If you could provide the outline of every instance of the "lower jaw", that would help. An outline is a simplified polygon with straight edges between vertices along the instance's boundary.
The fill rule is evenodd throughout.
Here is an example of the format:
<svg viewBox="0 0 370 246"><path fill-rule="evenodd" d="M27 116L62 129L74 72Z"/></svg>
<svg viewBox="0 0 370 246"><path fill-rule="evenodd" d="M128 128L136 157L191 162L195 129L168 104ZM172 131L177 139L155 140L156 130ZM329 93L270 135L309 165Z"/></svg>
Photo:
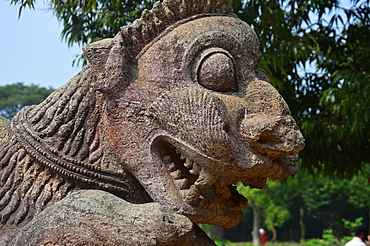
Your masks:
<svg viewBox="0 0 370 246"><path fill-rule="evenodd" d="M239 224L243 217L241 210L248 204L248 200L240 195L237 195L236 199L236 201L226 200L222 198L216 196L213 202L209 206L208 208L202 208L184 203L180 212L180 214L187 216L190 220L194 223L208 224L226 228L231 228Z"/></svg>
<svg viewBox="0 0 370 246"><path fill-rule="evenodd" d="M183 212L183 215L187 216L193 223L207 224L227 228L231 228L235 226L240 223L243 218L243 215L240 209L239 211L233 210L225 210L223 211L210 211L199 213L200 212L190 213L186 213L186 211Z"/></svg>

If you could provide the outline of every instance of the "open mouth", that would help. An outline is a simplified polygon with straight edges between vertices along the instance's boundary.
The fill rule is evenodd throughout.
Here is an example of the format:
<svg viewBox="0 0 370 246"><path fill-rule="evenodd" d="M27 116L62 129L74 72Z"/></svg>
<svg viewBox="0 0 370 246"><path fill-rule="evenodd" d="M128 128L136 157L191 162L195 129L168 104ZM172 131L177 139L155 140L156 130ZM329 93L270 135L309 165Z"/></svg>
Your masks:
<svg viewBox="0 0 370 246"><path fill-rule="evenodd" d="M219 175L216 174L201 165L182 150L176 147L163 139L155 144L157 155L166 168L179 192L183 201L194 207L204 209L212 209L215 204L224 203L230 210L240 210L246 205L247 200L236 191L236 187L231 184L221 184Z"/></svg>

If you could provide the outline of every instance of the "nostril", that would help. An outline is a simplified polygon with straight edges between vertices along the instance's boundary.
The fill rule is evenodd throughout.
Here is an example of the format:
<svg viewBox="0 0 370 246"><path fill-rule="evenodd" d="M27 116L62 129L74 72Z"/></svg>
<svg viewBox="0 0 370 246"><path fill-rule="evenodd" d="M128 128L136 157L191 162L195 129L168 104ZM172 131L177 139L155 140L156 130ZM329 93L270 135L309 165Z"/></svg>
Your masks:
<svg viewBox="0 0 370 246"><path fill-rule="evenodd" d="M279 116L275 117L270 117L262 114L252 114L243 119L240 129L241 133L252 148L261 153L275 158L298 153L304 145L303 137L301 136L300 131L296 129L297 127L294 121L287 117L283 117Z"/></svg>
<svg viewBox="0 0 370 246"><path fill-rule="evenodd" d="M260 144L265 145L269 144L270 145L274 145L279 144L285 142L282 139L275 135L273 130L267 130L263 132L260 135L259 139L256 141Z"/></svg>
<svg viewBox="0 0 370 246"><path fill-rule="evenodd" d="M272 131L266 131L262 133L259 138L257 142L261 144L266 144L272 142L270 141L271 137L270 138Z"/></svg>

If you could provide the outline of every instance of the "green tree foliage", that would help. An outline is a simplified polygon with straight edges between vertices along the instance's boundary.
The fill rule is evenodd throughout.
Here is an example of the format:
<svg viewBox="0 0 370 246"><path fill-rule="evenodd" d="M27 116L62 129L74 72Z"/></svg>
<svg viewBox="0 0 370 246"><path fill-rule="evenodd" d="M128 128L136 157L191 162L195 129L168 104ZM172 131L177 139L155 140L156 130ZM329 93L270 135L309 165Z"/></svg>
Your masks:
<svg viewBox="0 0 370 246"><path fill-rule="evenodd" d="M370 185L368 182L368 177L362 174L353 176L351 179L341 179L333 177L326 177L318 174L314 176L310 175L306 172L302 171L288 178L284 181L279 181L269 180L265 188L261 190L251 189L239 183L237 186L240 193L250 200L246 208L253 212L253 207L258 207L260 212L258 220L262 223L259 225L268 230L270 235L278 240L295 241L312 238L320 238L326 230L331 229L334 236L340 239L345 235L349 235L348 225L348 221L354 221L358 218L364 218L363 224L368 224L370 219L369 215L370 199L368 195L370 191ZM370 173L370 165L364 165L364 172Z"/></svg>
<svg viewBox="0 0 370 246"><path fill-rule="evenodd" d="M368 129L370 118L370 63L368 57L370 50L370 2L366 0L341 1L337 0L269 0L265 1L253 0L233 0L233 7L238 16L252 26L260 38L262 54L261 67L268 72L272 84L279 90L290 106L293 115L301 127L307 141L306 149L302 152L303 167L312 173L316 170L327 175L335 174L350 177L360 170L370 158L370 137ZM70 0L60 1L48 0L50 9L63 24L62 36L69 45L78 44L83 45L103 38L115 36L121 26L129 24L140 15L143 8L150 8L155 1L97 0L74 1ZM33 8L35 0L12 0L12 4L20 4L20 10L26 7Z"/></svg>
<svg viewBox="0 0 370 246"><path fill-rule="evenodd" d="M289 199L283 189L283 182L274 182L273 180L269 180L267 183L265 188L261 190L246 187L241 183L237 183L237 189L239 193L246 197L249 201L247 207L250 207L253 211L253 230L255 234L253 234L254 240L252 240L258 244L259 240L259 235L258 230L262 225L270 231L272 232L272 240L276 240L277 234L276 227L282 226L291 216L289 210Z"/></svg>
<svg viewBox="0 0 370 246"><path fill-rule="evenodd" d="M49 87L49 89L32 84L29 86L25 85L19 82L18 83L5 85L6 86L0 86L0 115L9 120L11 120L17 112L21 110L25 106L38 104L41 102L49 95L55 90Z"/></svg>

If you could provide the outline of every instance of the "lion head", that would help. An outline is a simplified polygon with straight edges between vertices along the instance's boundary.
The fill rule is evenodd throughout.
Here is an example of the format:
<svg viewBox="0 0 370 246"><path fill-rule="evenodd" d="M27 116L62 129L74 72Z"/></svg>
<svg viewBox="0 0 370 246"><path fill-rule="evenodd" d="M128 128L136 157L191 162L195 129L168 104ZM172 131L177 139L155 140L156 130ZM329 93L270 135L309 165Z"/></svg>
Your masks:
<svg viewBox="0 0 370 246"><path fill-rule="evenodd" d="M263 188L268 178L281 179L294 173L297 169L294 165L298 152L304 148L304 140L285 101L269 83L264 71L257 68L260 59L258 38L249 25L235 17L231 8L231 1L216 0L212 1L171 1L157 2L151 11L144 11L143 16L131 26L126 27L113 39L101 41L87 46L83 49L91 61L97 81L95 86L104 96L103 124L110 148L122 162L124 167L134 175L152 199L171 211L186 215L194 222L229 227L236 225L241 219L241 210L248 202L237 193L234 184L241 182L248 187Z"/></svg>

